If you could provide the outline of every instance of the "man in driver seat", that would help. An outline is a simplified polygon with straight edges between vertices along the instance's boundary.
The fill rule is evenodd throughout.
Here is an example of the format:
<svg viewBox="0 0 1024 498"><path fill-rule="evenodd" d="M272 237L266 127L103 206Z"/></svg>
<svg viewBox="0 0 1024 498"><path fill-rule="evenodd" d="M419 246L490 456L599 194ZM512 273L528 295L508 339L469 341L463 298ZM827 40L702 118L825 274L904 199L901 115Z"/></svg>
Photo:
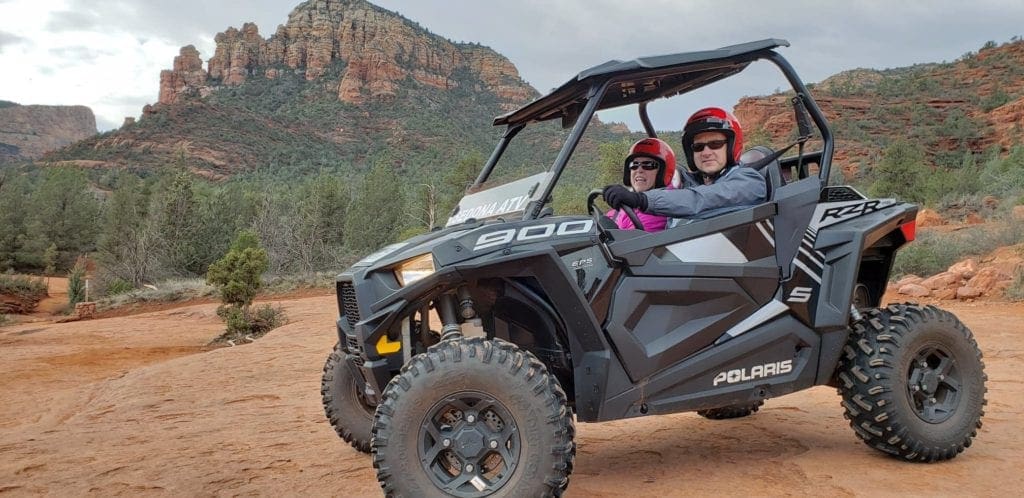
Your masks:
<svg viewBox="0 0 1024 498"><path fill-rule="evenodd" d="M633 193L621 185L609 185L603 189L604 200L615 210L627 206L645 213L679 218L702 219L767 201L767 189L764 177L754 169L740 167L739 159L743 149L743 133L738 120L731 114L720 108L710 107L696 112L687 120L682 137L682 144L689 171L683 173L683 186L673 190L659 189Z"/></svg>

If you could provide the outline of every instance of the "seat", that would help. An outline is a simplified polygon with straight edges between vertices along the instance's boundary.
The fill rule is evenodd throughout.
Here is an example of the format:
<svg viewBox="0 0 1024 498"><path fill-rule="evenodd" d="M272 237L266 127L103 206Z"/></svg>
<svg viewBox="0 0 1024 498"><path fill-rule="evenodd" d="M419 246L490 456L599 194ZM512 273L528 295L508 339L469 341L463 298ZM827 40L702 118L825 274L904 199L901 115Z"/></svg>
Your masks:
<svg viewBox="0 0 1024 498"><path fill-rule="evenodd" d="M777 157L773 157L775 154L771 148L764 146L756 146L749 149L742 154L739 161L741 167L750 167L755 169L766 178L767 198L769 201L773 200L776 190L786 184L782 174L780 164ZM769 157L772 160L766 162Z"/></svg>

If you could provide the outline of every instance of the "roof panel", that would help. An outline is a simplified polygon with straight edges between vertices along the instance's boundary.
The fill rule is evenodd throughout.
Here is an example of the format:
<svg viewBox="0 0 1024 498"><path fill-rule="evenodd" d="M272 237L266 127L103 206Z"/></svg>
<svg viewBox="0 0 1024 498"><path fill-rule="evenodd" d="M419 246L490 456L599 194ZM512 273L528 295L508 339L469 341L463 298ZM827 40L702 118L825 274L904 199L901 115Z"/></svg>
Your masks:
<svg viewBox="0 0 1024 498"><path fill-rule="evenodd" d="M613 60L588 68L555 90L517 110L495 118L494 126L508 125L559 118L578 113L584 103L591 88L613 79L620 80L620 91L607 91L597 110L637 103L688 92L737 73L772 49L790 44L784 39L765 39L712 50L643 57L628 61Z"/></svg>

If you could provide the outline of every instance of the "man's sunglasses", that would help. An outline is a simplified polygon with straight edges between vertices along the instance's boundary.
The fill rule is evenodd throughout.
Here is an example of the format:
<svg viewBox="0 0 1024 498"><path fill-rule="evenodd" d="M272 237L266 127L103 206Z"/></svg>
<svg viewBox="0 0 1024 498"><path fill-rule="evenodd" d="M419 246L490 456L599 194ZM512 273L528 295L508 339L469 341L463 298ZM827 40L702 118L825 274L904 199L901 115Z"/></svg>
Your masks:
<svg viewBox="0 0 1024 498"><path fill-rule="evenodd" d="M641 167L644 170L649 171L658 169L659 165L656 161L641 161L633 160L629 166L630 170L636 170Z"/></svg>
<svg viewBox="0 0 1024 498"><path fill-rule="evenodd" d="M693 152L701 152L707 147L713 150L718 150L722 148L727 144L727 140L713 140L708 142L696 143L698 142L693 143L691 147Z"/></svg>

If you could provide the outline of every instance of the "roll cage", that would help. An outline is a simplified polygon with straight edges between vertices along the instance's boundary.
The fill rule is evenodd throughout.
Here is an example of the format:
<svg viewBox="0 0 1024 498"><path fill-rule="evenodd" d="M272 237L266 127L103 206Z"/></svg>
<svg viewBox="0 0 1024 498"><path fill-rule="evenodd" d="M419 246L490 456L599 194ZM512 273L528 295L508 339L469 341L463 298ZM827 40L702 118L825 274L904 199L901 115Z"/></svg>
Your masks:
<svg viewBox="0 0 1024 498"><path fill-rule="evenodd" d="M834 144L831 130L824 115L791 65L773 49L789 46L789 42L781 39L766 39L709 50L640 58L630 61L612 60L585 70L559 88L515 111L496 117L493 125L507 127L505 132L470 189L478 188L486 182L509 143L523 128L531 123L560 119L563 128L572 129L549 171L550 175L536 188L542 194L533 196L523 215L524 220L535 219L541 215L544 200L549 198L587 126L597 111L637 104L640 119L648 136L657 137L648 115L647 104L655 100L687 93L740 73L755 61L766 60L778 67L795 92L793 99L798 124L808 116L814 124L823 143L821 150L810 154L819 165L818 175L823 186L827 186Z"/></svg>

